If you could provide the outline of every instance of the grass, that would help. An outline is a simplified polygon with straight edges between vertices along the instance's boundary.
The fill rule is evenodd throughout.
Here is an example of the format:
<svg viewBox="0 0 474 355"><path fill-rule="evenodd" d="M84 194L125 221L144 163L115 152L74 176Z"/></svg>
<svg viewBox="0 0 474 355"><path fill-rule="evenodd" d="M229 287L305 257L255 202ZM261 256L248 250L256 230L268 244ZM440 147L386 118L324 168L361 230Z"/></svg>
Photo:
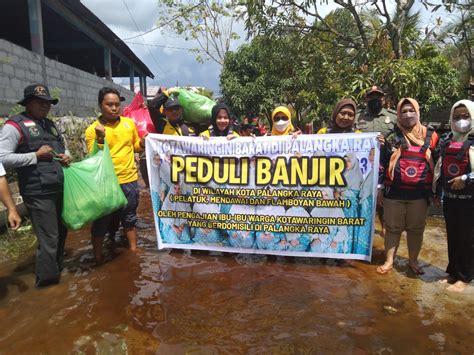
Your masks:
<svg viewBox="0 0 474 355"><path fill-rule="evenodd" d="M4 233L0 234L0 258L15 261L36 248L37 237L33 231L31 223L29 223L26 225L21 227L16 230L7 229Z"/></svg>

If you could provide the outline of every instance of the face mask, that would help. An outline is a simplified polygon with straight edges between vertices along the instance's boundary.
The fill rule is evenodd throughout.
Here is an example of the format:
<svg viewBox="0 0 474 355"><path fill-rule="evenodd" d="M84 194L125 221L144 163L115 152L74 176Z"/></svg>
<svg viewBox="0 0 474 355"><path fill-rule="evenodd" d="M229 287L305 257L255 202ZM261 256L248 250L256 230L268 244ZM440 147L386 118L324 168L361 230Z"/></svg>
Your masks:
<svg viewBox="0 0 474 355"><path fill-rule="evenodd" d="M280 120L276 122L274 122L275 129L279 132L284 132L288 126L289 124L289 120Z"/></svg>
<svg viewBox="0 0 474 355"><path fill-rule="evenodd" d="M369 109L372 112L380 112L382 108L382 103L380 99L373 99L369 101L368 102L367 104Z"/></svg>
<svg viewBox="0 0 474 355"><path fill-rule="evenodd" d="M402 113L400 116L400 122L404 127L409 128L413 126L417 123L417 116L416 112L405 112L407 113Z"/></svg>
<svg viewBox="0 0 474 355"><path fill-rule="evenodd" d="M460 133L464 133L468 132L471 128L471 120L469 119L460 119L454 122L454 129Z"/></svg>

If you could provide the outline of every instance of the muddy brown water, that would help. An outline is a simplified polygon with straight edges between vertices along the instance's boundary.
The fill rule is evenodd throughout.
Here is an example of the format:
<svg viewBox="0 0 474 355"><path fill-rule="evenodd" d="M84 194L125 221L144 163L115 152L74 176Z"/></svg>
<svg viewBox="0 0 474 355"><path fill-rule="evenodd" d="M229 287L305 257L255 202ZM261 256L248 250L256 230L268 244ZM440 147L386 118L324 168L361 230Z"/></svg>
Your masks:
<svg viewBox="0 0 474 355"><path fill-rule="evenodd" d="M463 294L449 294L437 280L443 275L447 262L444 224L442 219L430 218L420 259L426 274L418 278L407 270L406 244L403 239L395 269L384 277L376 274L375 267L383 262L383 239L376 235L372 264L357 261L341 266L333 260L171 250L157 251L148 193L142 192L139 214L142 224L149 224L148 228L140 229L140 252L130 253L120 241L114 250L107 246L107 262L99 267L94 267L88 229L70 233L68 238L66 267L59 285L39 290L34 288L33 258L26 254L20 264L0 264L0 354L42 353L47 354L84 353L89 354L242 354L381 353L474 353L474 293L471 289Z"/></svg>

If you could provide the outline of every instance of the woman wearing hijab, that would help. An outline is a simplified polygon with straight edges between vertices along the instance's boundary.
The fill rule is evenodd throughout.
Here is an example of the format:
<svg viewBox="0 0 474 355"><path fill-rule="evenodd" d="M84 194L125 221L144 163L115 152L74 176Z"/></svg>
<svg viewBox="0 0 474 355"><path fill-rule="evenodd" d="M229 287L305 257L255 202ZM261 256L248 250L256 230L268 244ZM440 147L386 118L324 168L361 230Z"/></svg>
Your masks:
<svg viewBox="0 0 474 355"><path fill-rule="evenodd" d="M288 251L307 251L309 247L310 239L310 235L307 233L286 233L287 248L285 249ZM302 207L290 207L286 212L286 216L291 217L302 217L309 218L310 214Z"/></svg>
<svg viewBox="0 0 474 355"><path fill-rule="evenodd" d="M330 225L329 228L330 234L312 234L311 237L310 251L318 253L344 253L344 246L347 242L348 236L347 227L343 225ZM340 208L316 207L311 212L311 217L344 218L344 213ZM323 195L323 199L331 200L334 199L334 193L332 188L326 187L327 188L320 188Z"/></svg>
<svg viewBox="0 0 474 355"><path fill-rule="evenodd" d="M227 243L230 246L236 248L253 248L255 241L255 232L250 230L227 230L226 232L228 236ZM231 215L243 214L246 215L255 213L255 209L251 207L244 205L235 204L231 206L229 213ZM237 222L236 220L232 220L231 222ZM239 223L243 223L250 224L245 222L238 222Z"/></svg>
<svg viewBox="0 0 474 355"><path fill-rule="evenodd" d="M203 245L214 245L221 246L224 239L224 237L221 231L217 229L201 228L195 228L194 231L192 241L193 239L193 243ZM219 214L220 212L219 206L216 204L208 203L195 203L192 209L193 212L201 214L208 213Z"/></svg>
<svg viewBox="0 0 474 355"><path fill-rule="evenodd" d="M272 115L272 129L271 136L277 136L292 135L295 137L302 132L293 127L291 120L291 114L288 108L284 106L278 106L273 110Z"/></svg>
<svg viewBox="0 0 474 355"><path fill-rule="evenodd" d="M362 184L363 177L359 167L359 163L354 153L350 153L344 156L346 163L345 178L347 182L346 188L337 189L334 194L336 198L349 199L351 202L350 207L344 208L344 213L345 217L358 217L358 213L357 209L359 192ZM362 131L355 130L354 126L357 107L355 102L351 99L346 98L339 101L336 105L331 116L331 120L328 127L321 128L316 134L350 133L359 133ZM354 226L347 226L348 237L344 243L344 253L352 253L353 243L356 236L355 234L357 230Z"/></svg>
<svg viewBox="0 0 474 355"><path fill-rule="evenodd" d="M161 236L164 243L177 244L187 244L191 243L189 227L185 218L162 218L162 232ZM179 184L175 184L168 194L163 204L162 210L166 211L185 212L190 212L191 210L189 203L177 202L171 202L171 195L181 195L181 188Z"/></svg>
<svg viewBox="0 0 474 355"><path fill-rule="evenodd" d="M260 231L255 231L256 241L256 245L258 249L265 250L286 250L286 237L285 233L280 232ZM285 216L285 209L283 206L261 205L257 205L256 208L256 215L275 216Z"/></svg>
<svg viewBox="0 0 474 355"><path fill-rule="evenodd" d="M211 114L211 125L209 129L201 133L201 137L207 138L212 137L227 137L228 139L232 139L240 135L232 130L232 125L231 112L227 105L220 103L213 106Z"/></svg>
<svg viewBox="0 0 474 355"><path fill-rule="evenodd" d="M362 132L354 129L355 118L357 109L356 104L353 100L349 99L341 99L336 105L333 111L330 122L329 127L324 127L319 130L316 134L342 133L347 133Z"/></svg>
<svg viewBox="0 0 474 355"><path fill-rule="evenodd" d="M346 182L346 186L341 188L336 188L335 195L336 198L350 201L350 206L343 208L344 216L348 218L358 218L358 212L359 196L363 181L363 175L362 175L358 159L354 153L347 153L344 157L346 164L346 168L343 173ZM354 242L357 237L357 230L359 229L352 225L347 226L348 238L344 246L344 253L354 253L353 246L354 248Z"/></svg>
<svg viewBox="0 0 474 355"><path fill-rule="evenodd" d="M419 275L424 273L418 262L418 256L421 249L426 220L429 204L429 200L432 196L431 187L433 179L434 163L431 152L436 148L438 137L433 128L423 126L420 121L420 112L418 102L411 98L404 98L397 104L397 121L394 133L387 137L387 143L382 152L385 156L385 175L383 196L384 216L384 222L386 229L384 241L385 245L386 258L385 263L377 268L378 274L385 274L392 269L394 260L399 244L402 231L406 231L409 257L408 265L412 272Z"/></svg>
<svg viewBox="0 0 474 355"><path fill-rule="evenodd" d="M449 275L440 282L452 284L446 289L455 292L463 292L474 277L474 137L474 129L473 125L474 111L474 102L467 100L462 100L455 103L451 109L450 120L451 132L446 136L442 138L437 150L439 157L435 170L434 184L438 197L443 190L443 208L447 234L448 254L449 262L446 271Z"/></svg>
<svg viewBox="0 0 474 355"><path fill-rule="evenodd" d="M372 189L374 182L374 172L372 167L362 184L359 199L359 216L365 219L364 225L359 227L356 232L357 236L354 242L354 253L358 254L369 255L370 247L370 236L372 232L373 222L373 194ZM375 151L373 147L369 153L368 159L370 166L373 166Z"/></svg>
<svg viewBox="0 0 474 355"><path fill-rule="evenodd" d="M150 187L152 203L153 208L155 211L159 211L161 207L162 203L159 192L161 188L160 167L161 169L161 158L159 153L155 153L151 162L151 169L149 169L149 174L152 183Z"/></svg>

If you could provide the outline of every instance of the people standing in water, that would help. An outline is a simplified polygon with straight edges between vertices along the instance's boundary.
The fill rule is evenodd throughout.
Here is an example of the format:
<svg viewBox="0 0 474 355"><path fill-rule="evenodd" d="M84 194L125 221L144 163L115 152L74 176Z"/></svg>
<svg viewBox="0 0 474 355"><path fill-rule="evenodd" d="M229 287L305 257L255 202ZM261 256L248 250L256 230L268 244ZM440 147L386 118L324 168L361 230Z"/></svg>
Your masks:
<svg viewBox="0 0 474 355"><path fill-rule="evenodd" d="M386 258L384 264L376 269L377 273L384 274L392 270L394 261L399 244L402 232L406 230L409 258L408 265L412 272L418 275L425 273L418 263L418 257L422 244L430 197L432 197L431 187L433 179L434 164L432 153L435 149L438 141L438 137L433 128L423 126L420 121L420 112L418 102L411 98L404 98L397 104L397 121L394 133L387 137L387 143L381 153L386 155L384 187L383 193L384 219L386 229L385 238L385 248Z"/></svg>
<svg viewBox="0 0 474 355"><path fill-rule="evenodd" d="M62 167L68 167L71 161L71 157L66 149L63 137L52 120L47 118L52 105L56 105L59 101L51 96L47 86L40 84L31 84L24 89L24 98L17 103L25 107L24 112L12 116L5 124L1 131L0 138L0 160L7 169L15 167L18 178L18 183L20 191L35 233L38 239L38 247L36 253L36 287L44 287L59 283L60 276L63 269L64 249L67 233L67 229L62 222L61 215L63 203L63 195L64 177Z"/></svg>
<svg viewBox="0 0 474 355"><path fill-rule="evenodd" d="M473 123L474 113L474 102L467 100L462 100L455 103L451 109L450 120L451 132L440 140L437 151L439 158L435 170L435 189L437 197L443 196L443 211L446 224L448 255L449 262L446 271L449 275L440 282L451 284L447 287L447 291L463 292L474 278L474 127Z"/></svg>
<svg viewBox="0 0 474 355"><path fill-rule="evenodd" d="M101 113L100 117L85 130L86 141L89 152L93 151L94 141L102 150L104 142L108 144L116 175L123 192L128 202L126 206L115 212L100 218L92 223L91 234L95 261L98 265L103 262L102 246L104 237L107 232L115 234L115 228L118 228L118 221L122 224L124 231L129 243L129 249L134 252L137 248L137 235L136 228L137 216L136 212L139 200L138 177L134 153L144 151L144 142L145 136L140 139L134 121L129 118L120 116L121 103L124 99L116 89L104 87L98 92L98 102Z"/></svg>

